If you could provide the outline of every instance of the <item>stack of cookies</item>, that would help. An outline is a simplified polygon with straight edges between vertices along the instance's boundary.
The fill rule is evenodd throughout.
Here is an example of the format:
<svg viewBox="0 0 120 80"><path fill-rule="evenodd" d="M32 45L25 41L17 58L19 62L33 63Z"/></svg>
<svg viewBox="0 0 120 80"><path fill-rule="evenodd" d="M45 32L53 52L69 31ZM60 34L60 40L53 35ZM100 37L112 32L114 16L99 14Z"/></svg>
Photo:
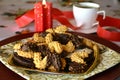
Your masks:
<svg viewBox="0 0 120 80"><path fill-rule="evenodd" d="M14 64L19 66L29 68L41 70L47 71L58 72L75 73L83 73L88 72L94 69L99 62L100 61L99 48L96 44L89 40L81 37L75 34L68 32L68 28L66 26L62 25L61 26L57 26L56 28L47 29L45 32L39 33L35 33L32 38L25 42L20 42L14 45L13 50L14 48L14 53L12 57L12 60Z"/></svg>

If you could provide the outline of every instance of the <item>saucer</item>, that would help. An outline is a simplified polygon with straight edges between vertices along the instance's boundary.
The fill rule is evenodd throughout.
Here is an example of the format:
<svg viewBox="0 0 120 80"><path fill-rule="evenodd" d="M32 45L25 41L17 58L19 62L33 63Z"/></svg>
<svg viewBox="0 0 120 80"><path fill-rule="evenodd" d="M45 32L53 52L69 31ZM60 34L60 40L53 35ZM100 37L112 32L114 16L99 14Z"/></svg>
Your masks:
<svg viewBox="0 0 120 80"><path fill-rule="evenodd" d="M96 33L97 31L97 26L95 26L89 29L83 29L75 30L75 32L79 32L88 34L92 33Z"/></svg>

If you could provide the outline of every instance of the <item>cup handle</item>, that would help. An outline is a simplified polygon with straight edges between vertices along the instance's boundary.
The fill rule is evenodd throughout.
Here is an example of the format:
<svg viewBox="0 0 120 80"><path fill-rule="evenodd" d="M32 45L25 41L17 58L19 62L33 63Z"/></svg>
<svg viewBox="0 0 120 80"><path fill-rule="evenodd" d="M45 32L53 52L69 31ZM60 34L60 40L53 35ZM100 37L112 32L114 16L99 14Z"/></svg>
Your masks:
<svg viewBox="0 0 120 80"><path fill-rule="evenodd" d="M97 14L103 14L103 19L105 19L106 15L105 11L103 10L99 11L98 10Z"/></svg>
<svg viewBox="0 0 120 80"><path fill-rule="evenodd" d="M97 22L92 25L93 26L95 26L99 24L98 20Z"/></svg>

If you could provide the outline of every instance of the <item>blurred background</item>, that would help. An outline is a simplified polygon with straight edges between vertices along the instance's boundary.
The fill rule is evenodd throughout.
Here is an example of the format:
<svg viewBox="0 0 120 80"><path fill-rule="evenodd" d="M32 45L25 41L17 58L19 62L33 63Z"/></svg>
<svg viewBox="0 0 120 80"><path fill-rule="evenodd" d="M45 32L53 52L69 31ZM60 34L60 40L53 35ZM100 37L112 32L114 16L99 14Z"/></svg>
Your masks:
<svg viewBox="0 0 120 80"><path fill-rule="evenodd" d="M10 36L15 35L15 34L20 32L20 31L24 30L28 29L26 30L32 31L34 30L33 26L35 25L31 24L30 23L29 27L19 28L17 24L15 23L15 19L16 17L21 15L25 13L25 12L34 8L34 4L39 1L43 1L41 0L0 0L0 40L4 39ZM100 8L101 10L105 10L106 11L106 15L109 16L117 18L120 18L120 0L45 0L51 2L52 2L53 6L54 7L55 7L61 10L66 11L72 10L72 4L80 2L88 1L90 2L94 2L100 4L101 7Z"/></svg>

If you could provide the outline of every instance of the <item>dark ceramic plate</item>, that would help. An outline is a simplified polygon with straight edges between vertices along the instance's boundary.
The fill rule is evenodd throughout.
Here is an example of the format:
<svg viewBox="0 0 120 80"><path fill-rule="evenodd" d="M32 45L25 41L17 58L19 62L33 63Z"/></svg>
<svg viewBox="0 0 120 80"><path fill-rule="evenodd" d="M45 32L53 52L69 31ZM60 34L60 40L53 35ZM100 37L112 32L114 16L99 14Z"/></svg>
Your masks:
<svg viewBox="0 0 120 80"><path fill-rule="evenodd" d="M26 79L40 80L41 79L61 79L59 80L63 79L67 79L68 80L73 79L78 80L82 79L86 79L92 76L102 72L109 69L110 68L120 63L120 53L119 55L120 48L116 45L110 42L100 38L95 35L88 34L76 33L74 34L77 34L82 37L85 38L87 38L96 43L100 45L98 46L103 46L103 44L106 49L106 51L103 51L102 55L101 53L102 59L100 63L94 70L87 74L73 74L65 73L49 72L43 71L31 69L21 67L17 67L19 66L9 64L8 61L10 56L13 52L12 53L12 48L15 42L28 39L30 37L34 34L33 33L29 33L27 34L17 35L9 38L2 41L0 41L1 50L0 53L0 61L6 66L10 69L15 72L21 76Z"/></svg>

